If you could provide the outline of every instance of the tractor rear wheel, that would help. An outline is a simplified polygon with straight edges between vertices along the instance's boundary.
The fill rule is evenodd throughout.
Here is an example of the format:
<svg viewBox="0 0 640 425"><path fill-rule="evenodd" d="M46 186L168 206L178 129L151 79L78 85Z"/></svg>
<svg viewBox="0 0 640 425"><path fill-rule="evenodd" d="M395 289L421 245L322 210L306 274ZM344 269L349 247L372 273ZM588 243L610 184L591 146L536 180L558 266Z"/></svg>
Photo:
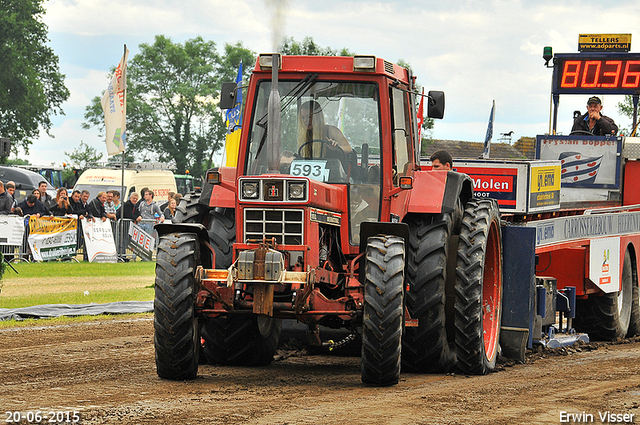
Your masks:
<svg viewBox="0 0 640 425"><path fill-rule="evenodd" d="M203 325L202 332L204 340L204 353L210 363L215 364L246 366L255 366L266 365L271 362L278 345L283 320L267 317L260 317L250 314L231 314L210 319ZM235 216L235 209L217 209L209 211L208 233L211 245L215 252L215 269L226 269L232 264L233 256L233 245L236 239Z"/></svg>
<svg viewBox="0 0 640 425"><path fill-rule="evenodd" d="M208 207L199 203L200 197L200 192L189 192L182 197L179 204L176 208L175 216L171 222L180 223L202 223L204 219Z"/></svg>
<svg viewBox="0 0 640 425"><path fill-rule="evenodd" d="M464 212L459 240L455 292L455 339L458 367L465 374L485 374L494 370L499 350L499 339L502 304L502 261L501 238L499 210L496 201L488 199L473 199L468 202Z"/></svg>
<svg viewBox="0 0 640 425"><path fill-rule="evenodd" d="M220 269L227 269L231 264L233 260L233 245L236 240L235 213L235 209L227 209L217 208L209 212L209 218L208 233L212 247L214 248L216 258L215 263L215 268Z"/></svg>
<svg viewBox="0 0 640 425"><path fill-rule="evenodd" d="M405 296L407 308L412 319L418 319L418 327L407 327L403 336L402 361L403 370L410 372L446 372L454 365L454 357L449 348L446 327L446 298L445 289L447 277L447 262L452 224L452 217L449 213L431 216L412 216L407 221L410 236L407 246L407 284L409 288Z"/></svg>
<svg viewBox="0 0 640 425"><path fill-rule="evenodd" d="M209 320L205 325L202 330L205 341L204 352L210 363L237 366L264 366L271 362L278 346L282 325L282 319L261 317L251 314L230 314L230 315Z"/></svg>
<svg viewBox="0 0 640 425"><path fill-rule="evenodd" d="M158 376L165 379L180 380L195 379L197 375L200 344L199 326L194 306L198 290L195 278L195 272L199 259L199 245L197 235L189 233L172 233L161 236L158 246L156 265L154 316L154 340L157 371Z"/></svg>
<svg viewBox="0 0 640 425"><path fill-rule="evenodd" d="M625 254L621 279L621 291L590 296L584 300L577 300L576 313L574 324L576 330L588 333L591 339L609 341L625 337L630 327L633 305L633 279L630 253L627 249Z"/></svg>
<svg viewBox="0 0 640 425"><path fill-rule="evenodd" d="M361 367L361 378L363 383L371 385L384 386L398 384L401 366L401 343L404 324L404 306L403 302L405 257L404 241L400 237L380 235L368 238L366 250L365 281Z"/></svg>

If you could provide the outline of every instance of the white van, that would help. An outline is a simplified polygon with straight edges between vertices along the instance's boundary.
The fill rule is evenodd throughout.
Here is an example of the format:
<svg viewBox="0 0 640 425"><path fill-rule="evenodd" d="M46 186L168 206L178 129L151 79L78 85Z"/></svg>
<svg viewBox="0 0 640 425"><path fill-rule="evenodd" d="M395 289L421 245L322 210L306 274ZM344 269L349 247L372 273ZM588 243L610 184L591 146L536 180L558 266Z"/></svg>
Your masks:
<svg viewBox="0 0 640 425"><path fill-rule="evenodd" d="M84 171L78 179L73 190L89 190L91 199L95 198L100 191L117 190L121 195L121 201L125 203L129 196L132 192L140 192L141 189L146 187L153 190L155 200L161 203L165 201L169 192L177 192L174 175L170 170L150 169L141 169L127 168L124 172L124 177L125 195L122 194L122 169L88 169Z"/></svg>

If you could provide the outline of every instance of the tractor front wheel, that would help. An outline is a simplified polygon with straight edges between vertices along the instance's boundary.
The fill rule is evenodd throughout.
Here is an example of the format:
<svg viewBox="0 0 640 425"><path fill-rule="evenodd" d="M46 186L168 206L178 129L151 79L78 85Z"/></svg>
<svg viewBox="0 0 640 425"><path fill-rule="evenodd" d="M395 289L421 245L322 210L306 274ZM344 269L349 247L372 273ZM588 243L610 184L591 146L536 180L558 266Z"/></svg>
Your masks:
<svg viewBox="0 0 640 425"><path fill-rule="evenodd" d="M363 383L371 385L384 386L398 384L401 366L401 343L404 324L404 302L403 304L405 256L404 240L400 237L380 235L368 238L366 250L365 283L361 367L361 378Z"/></svg>
<svg viewBox="0 0 640 425"><path fill-rule="evenodd" d="M180 380L195 379L197 375L200 344L199 326L194 306L197 293L197 284L195 280L195 270L198 263L198 240L196 234L186 233L172 233L160 237L157 251L154 308L154 340L157 371L158 376L165 379Z"/></svg>

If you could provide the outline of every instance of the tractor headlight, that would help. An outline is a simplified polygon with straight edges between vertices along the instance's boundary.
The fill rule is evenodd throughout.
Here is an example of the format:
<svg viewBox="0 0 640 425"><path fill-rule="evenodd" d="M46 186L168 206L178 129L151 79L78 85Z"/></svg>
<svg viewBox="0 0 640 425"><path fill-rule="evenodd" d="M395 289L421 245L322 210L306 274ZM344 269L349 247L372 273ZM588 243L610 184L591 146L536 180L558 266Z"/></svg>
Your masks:
<svg viewBox="0 0 640 425"><path fill-rule="evenodd" d="M288 186L288 198L292 200L302 200L306 198L306 182L290 182Z"/></svg>
<svg viewBox="0 0 640 425"><path fill-rule="evenodd" d="M242 181L242 195L243 199L257 199L259 196L259 186L258 182L252 181Z"/></svg>

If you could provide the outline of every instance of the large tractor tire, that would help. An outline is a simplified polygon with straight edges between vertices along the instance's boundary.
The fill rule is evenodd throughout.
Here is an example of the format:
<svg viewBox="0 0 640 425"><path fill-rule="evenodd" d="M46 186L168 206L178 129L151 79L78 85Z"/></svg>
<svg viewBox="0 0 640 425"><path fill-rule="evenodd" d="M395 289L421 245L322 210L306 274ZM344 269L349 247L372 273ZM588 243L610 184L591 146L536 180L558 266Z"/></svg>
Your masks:
<svg viewBox="0 0 640 425"><path fill-rule="evenodd" d="M499 210L496 201L488 199L472 199L467 204L463 217L459 239L455 291L455 339L458 368L465 374L485 374L494 371L499 349L499 339L502 304L502 252Z"/></svg>
<svg viewBox="0 0 640 425"><path fill-rule="evenodd" d="M406 279L409 289L405 296L406 305L412 319L418 319L418 327L407 327L403 336L402 359L403 371L424 373L435 372L447 372L455 364L455 358L449 347L446 328L446 313L445 309L446 297L445 290L447 275L447 262L452 224L452 217L449 213L433 216L413 216L407 220L410 236L407 246L407 274Z"/></svg>
<svg viewBox="0 0 640 425"><path fill-rule="evenodd" d="M576 317L574 323L576 330L587 333L592 340L610 341L625 337L629 331L633 307L633 294L634 290L633 275L630 253L628 249L625 254L621 279L621 291L596 295L590 295L587 299L577 300L576 311Z"/></svg>
<svg viewBox="0 0 640 425"><path fill-rule="evenodd" d="M362 382L369 385L384 386L397 384L400 377L402 336L404 325L404 302L403 304L405 257L404 239L394 236L378 236L368 238L366 253L362 346L361 367L361 376Z"/></svg>
<svg viewBox="0 0 640 425"><path fill-rule="evenodd" d="M189 192L182 197L179 204L176 208L175 216L171 222L180 223L203 223L208 207L199 203L200 197L200 192Z"/></svg>
<svg viewBox="0 0 640 425"><path fill-rule="evenodd" d="M209 212L209 220L208 233L212 247L214 248L216 258L215 261L215 268L220 269L227 269L231 264L233 260L233 245L236 240L235 213L235 209L226 209L218 208Z"/></svg>
<svg viewBox="0 0 640 425"><path fill-rule="evenodd" d="M197 235L189 233L172 233L160 237L157 251L154 311L154 339L157 373L162 379L183 380L195 379L197 375L200 344L199 325L194 306L198 290L194 275L199 259Z"/></svg>
<svg viewBox="0 0 640 425"><path fill-rule="evenodd" d="M268 365L272 360L278 345L283 320L256 316L252 314L232 314L227 316L215 318L206 323L202 330L205 341L204 352L210 363L237 366L261 366Z"/></svg>

